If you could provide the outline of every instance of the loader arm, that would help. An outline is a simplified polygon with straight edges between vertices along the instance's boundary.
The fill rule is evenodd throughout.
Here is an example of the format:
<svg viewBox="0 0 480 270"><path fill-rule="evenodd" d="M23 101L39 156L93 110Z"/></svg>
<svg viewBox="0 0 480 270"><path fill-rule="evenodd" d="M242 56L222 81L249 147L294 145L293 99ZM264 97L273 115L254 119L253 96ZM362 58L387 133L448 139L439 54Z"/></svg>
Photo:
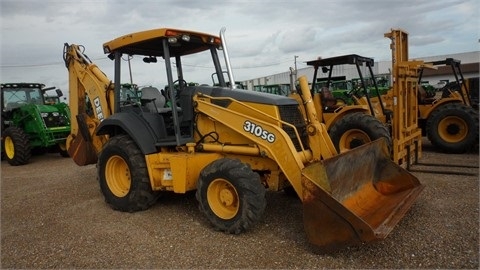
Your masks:
<svg viewBox="0 0 480 270"><path fill-rule="evenodd" d="M107 77L81 50L83 47L78 45L65 43L64 48L64 61L69 73L69 104L71 112L71 132L67 139L66 147L68 152L77 165L81 166L95 163L97 159L97 155L100 151L107 140L106 136L95 136L96 127L113 113L113 85Z"/></svg>
<svg viewBox="0 0 480 270"><path fill-rule="evenodd" d="M198 113L202 113L215 120L225 125L246 137L253 142L259 149L258 153L260 156L267 157L275 161L281 170L292 185L299 196L302 197L302 170L310 163L334 157L337 153L324 124L319 123L311 97L306 77L303 76L299 78L303 98L306 100L303 105L307 113L307 121L306 131L308 135L308 149L304 148L299 132L296 127L288 123L229 97L221 97L217 98L202 94L195 96L194 101ZM243 112L250 112L251 116L221 106L215 105L211 100L226 100L237 103L239 106L244 107ZM301 147L300 152L296 147L290 136L284 130L285 125L291 128L295 131L295 139ZM317 177L311 180L326 190L330 189L325 177Z"/></svg>
<svg viewBox="0 0 480 270"><path fill-rule="evenodd" d="M210 118L225 125L229 128L246 137L254 143L254 146L259 150L253 151L259 156L267 157L275 161L292 185L298 194L302 194L301 179L301 172L304 167L303 164L312 159L312 151L304 149L298 153L288 134L281 128L282 125L290 125L290 124L269 116L245 104L230 98L224 97L217 98L202 94L194 96L193 100L197 104L196 109L197 113L205 114ZM228 100L231 102L236 102L247 108L245 111L255 111L273 121L260 120L260 117L254 117L214 104L213 100ZM201 147L207 151L209 146L205 145ZM299 138L298 132L296 137Z"/></svg>

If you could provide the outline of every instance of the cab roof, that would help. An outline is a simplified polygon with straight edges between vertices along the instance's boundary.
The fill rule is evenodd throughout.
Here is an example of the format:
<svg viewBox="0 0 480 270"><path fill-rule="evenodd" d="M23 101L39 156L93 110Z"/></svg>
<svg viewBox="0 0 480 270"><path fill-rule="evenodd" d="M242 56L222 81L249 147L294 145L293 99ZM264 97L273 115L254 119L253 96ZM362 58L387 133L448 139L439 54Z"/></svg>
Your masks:
<svg viewBox="0 0 480 270"><path fill-rule="evenodd" d="M1 88L44 88L45 86L44 84L38 83L28 83L22 82L20 83L3 83L1 84Z"/></svg>
<svg viewBox="0 0 480 270"><path fill-rule="evenodd" d="M363 63L368 63L366 64L372 66L374 65L374 61L372 58L360 56L355 54L351 54L349 55L345 55L327 58L320 59L309 61L308 60L307 65L318 67L321 66L342 65L347 64L354 64L359 63L357 64L363 65Z"/></svg>
<svg viewBox="0 0 480 270"><path fill-rule="evenodd" d="M191 54L207 50L213 46L216 47L221 47L221 41L220 37L214 35L186 30L167 28L158 28L160 29L155 29L127 34L107 42L103 44L104 51L106 54L110 54L116 51L120 51L122 53L132 55L158 56L163 57L164 53L162 43L164 39L168 39L170 44L170 56L179 56Z"/></svg>

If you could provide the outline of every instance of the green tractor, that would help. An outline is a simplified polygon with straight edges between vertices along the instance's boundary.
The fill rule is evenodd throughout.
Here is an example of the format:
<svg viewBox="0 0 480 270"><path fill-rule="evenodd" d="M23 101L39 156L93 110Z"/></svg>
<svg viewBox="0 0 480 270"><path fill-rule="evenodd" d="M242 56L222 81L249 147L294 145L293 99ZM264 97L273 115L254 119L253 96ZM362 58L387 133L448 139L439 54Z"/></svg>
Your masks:
<svg viewBox="0 0 480 270"><path fill-rule="evenodd" d="M29 161L32 153L59 152L61 156L68 157L65 144L66 139L70 132L70 111L68 105L62 102L53 104L46 102L45 97L46 91L55 89L55 87L45 88L45 84L33 83L6 83L1 85L1 111L2 159L5 158L11 166L26 165ZM60 89L56 89L56 93L58 97L63 95Z"/></svg>
<svg viewBox="0 0 480 270"><path fill-rule="evenodd" d="M337 78L333 77L331 82L330 82L328 87L327 87L328 78L317 79L315 86L314 92L317 93L324 87L329 88L329 89L336 101L336 105L353 105L354 101L352 97L353 88L352 81L346 80L344 76Z"/></svg>

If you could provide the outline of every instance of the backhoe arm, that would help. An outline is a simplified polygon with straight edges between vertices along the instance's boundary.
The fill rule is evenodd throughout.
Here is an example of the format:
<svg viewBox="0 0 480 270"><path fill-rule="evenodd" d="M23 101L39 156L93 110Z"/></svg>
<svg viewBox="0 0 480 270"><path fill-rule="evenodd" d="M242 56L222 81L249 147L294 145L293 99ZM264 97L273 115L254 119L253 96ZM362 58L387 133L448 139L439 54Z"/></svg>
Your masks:
<svg viewBox="0 0 480 270"><path fill-rule="evenodd" d="M69 154L76 163L81 166L95 163L97 159L97 155L106 141L106 136L94 136L96 128L101 122L112 114L113 110L113 100L114 98L113 85L107 77L82 51L83 47L78 45L65 43L64 48L64 58L65 64L69 72L69 104L71 112L71 132L67 139L67 149Z"/></svg>

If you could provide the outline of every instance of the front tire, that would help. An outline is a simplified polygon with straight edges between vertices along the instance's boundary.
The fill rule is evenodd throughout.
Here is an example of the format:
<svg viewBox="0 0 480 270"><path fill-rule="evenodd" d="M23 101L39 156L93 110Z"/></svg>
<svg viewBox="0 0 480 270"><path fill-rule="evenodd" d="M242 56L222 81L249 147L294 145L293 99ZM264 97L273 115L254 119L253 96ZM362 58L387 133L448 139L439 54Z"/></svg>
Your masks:
<svg viewBox="0 0 480 270"><path fill-rule="evenodd" d="M259 175L251 170L250 166L235 159L222 158L211 163L202 170L197 185L196 197L199 203L199 209L204 214L217 231L218 230L233 234L239 234L249 229L262 218L266 207L266 192L265 188L262 184Z"/></svg>
<svg viewBox="0 0 480 270"><path fill-rule="evenodd" d="M464 153L473 148L475 148L478 140L479 133L479 122L478 113L472 108L459 103L450 103L438 107L433 111L428 119L427 118L426 129L427 137L434 146L444 152L451 153Z"/></svg>
<svg viewBox="0 0 480 270"><path fill-rule="evenodd" d="M386 126L381 121L370 115L360 112L357 112L345 115L342 119L338 120L329 130L329 134L335 147L339 153L345 152L359 146L376 140L383 137L387 139L389 149L392 149L392 142L390 134Z"/></svg>
<svg viewBox="0 0 480 270"><path fill-rule="evenodd" d="M64 157L67 158L71 156L69 155L66 147L66 143L61 143L56 147L58 147L58 151L61 157Z"/></svg>
<svg viewBox="0 0 480 270"><path fill-rule="evenodd" d="M145 210L155 203L157 198L156 194L151 187L144 155L142 153L134 141L128 135L119 135L112 138L106 143L98 158L97 167L99 180L101 191L105 198L106 203L110 205L113 209L125 212L133 212Z"/></svg>
<svg viewBox="0 0 480 270"><path fill-rule="evenodd" d="M31 157L31 149L27 135L23 131L23 130L17 127L10 127L4 130L3 138L3 144L2 148L4 152L5 157L10 165L15 166L24 165L28 163Z"/></svg>

